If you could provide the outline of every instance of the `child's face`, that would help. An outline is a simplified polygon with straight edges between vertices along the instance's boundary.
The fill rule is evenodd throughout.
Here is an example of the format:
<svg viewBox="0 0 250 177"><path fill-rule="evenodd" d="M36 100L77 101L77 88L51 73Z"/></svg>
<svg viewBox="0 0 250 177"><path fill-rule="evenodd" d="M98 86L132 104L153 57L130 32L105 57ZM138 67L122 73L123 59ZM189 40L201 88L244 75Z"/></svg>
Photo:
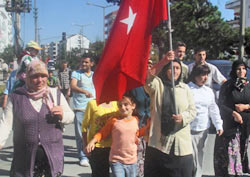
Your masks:
<svg viewBox="0 0 250 177"><path fill-rule="evenodd" d="M135 104L131 102L130 98L124 97L118 102L118 105L119 111L122 117L126 117L131 116L136 106Z"/></svg>

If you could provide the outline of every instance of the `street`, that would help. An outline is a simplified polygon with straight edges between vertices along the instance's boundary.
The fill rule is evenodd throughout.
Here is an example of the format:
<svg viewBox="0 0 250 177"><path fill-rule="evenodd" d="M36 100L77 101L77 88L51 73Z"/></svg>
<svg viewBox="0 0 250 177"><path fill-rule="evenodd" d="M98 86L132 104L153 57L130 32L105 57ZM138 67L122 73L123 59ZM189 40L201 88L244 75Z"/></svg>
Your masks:
<svg viewBox="0 0 250 177"><path fill-rule="evenodd" d="M82 167L78 165L78 160L77 156L76 145L74 137L74 126L75 125L71 124L66 126L66 130L64 133L64 142L65 152L64 165L65 163L63 177L90 177L91 171L92 170L88 167ZM6 145L5 146L1 151L0 149L0 176L3 177L8 177L10 166L11 165L13 148L12 143L12 135L11 135L8 140ZM212 154L214 137L216 137L214 135L210 135L208 141L209 141L208 145L205 155L204 174L208 176L205 177L213 176L214 171L213 173Z"/></svg>
<svg viewBox="0 0 250 177"><path fill-rule="evenodd" d="M91 175L91 171L90 167L82 167L78 164L79 162L77 156L76 145L74 137L74 126L75 125L72 124L65 126L66 130L63 137L64 139L65 154L64 161L64 172L62 177L90 177ZM8 177L9 175L9 170L11 165L13 148L12 141L12 134L11 134L5 146L1 151L0 149L0 176L3 177ZM209 134L207 141L207 145L205 150L204 165L203 177L213 177L214 175L213 164L213 150L214 144L215 134ZM0 113L2 112L1 110Z"/></svg>

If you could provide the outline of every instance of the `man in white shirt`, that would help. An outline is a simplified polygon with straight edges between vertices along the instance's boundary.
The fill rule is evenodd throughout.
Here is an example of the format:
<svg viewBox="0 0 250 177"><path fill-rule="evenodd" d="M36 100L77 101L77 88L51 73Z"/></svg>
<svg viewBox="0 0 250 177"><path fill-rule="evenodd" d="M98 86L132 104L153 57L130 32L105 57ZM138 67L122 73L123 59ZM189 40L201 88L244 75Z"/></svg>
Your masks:
<svg viewBox="0 0 250 177"><path fill-rule="evenodd" d="M183 42L179 41L176 43L175 50L175 57L179 59L181 61L182 71L181 80L182 82L186 82L188 78L188 66L182 62L186 54L186 44Z"/></svg>
<svg viewBox="0 0 250 177"><path fill-rule="evenodd" d="M204 84L207 86L211 88L212 88L212 85L213 81L221 85L226 81L226 79L215 65L211 64L206 62L206 53L205 49L199 49L195 51L195 54L194 59L195 57L195 62L188 65L188 70L189 74L190 74L192 70L195 65L202 65L207 64L211 72L208 74L208 78L206 83Z"/></svg>

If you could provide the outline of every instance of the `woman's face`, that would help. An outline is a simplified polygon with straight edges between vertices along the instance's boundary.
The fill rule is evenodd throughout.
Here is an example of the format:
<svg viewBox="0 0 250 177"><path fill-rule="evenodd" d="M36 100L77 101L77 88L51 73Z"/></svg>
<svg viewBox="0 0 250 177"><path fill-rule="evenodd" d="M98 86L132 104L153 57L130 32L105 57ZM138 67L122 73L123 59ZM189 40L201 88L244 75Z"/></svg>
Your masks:
<svg viewBox="0 0 250 177"><path fill-rule="evenodd" d="M241 78L246 76L247 71L244 65L239 65L236 69L236 74L238 78Z"/></svg>
<svg viewBox="0 0 250 177"><path fill-rule="evenodd" d="M30 77L30 82L29 86L31 90L36 91L40 90L47 86L47 75L41 74L36 74Z"/></svg>
<svg viewBox="0 0 250 177"><path fill-rule="evenodd" d="M180 76L181 72L181 65L177 62L173 62L174 77L175 82ZM172 80L171 77L172 79L171 72L171 67L169 67L166 71L166 73L168 80Z"/></svg>
<svg viewBox="0 0 250 177"><path fill-rule="evenodd" d="M199 86L203 86L206 82L208 78L208 74L201 74L203 75L199 75L195 77L195 84Z"/></svg>

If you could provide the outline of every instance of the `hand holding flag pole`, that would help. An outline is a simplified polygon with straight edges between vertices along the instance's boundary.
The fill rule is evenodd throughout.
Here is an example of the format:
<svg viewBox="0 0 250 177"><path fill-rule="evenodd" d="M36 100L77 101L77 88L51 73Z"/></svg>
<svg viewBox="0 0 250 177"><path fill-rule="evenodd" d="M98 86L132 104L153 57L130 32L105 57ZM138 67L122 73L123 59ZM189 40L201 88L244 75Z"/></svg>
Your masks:
<svg viewBox="0 0 250 177"><path fill-rule="evenodd" d="M173 50L172 39L172 35L171 20L170 8L170 4L169 0L167 0L167 5L168 9L167 7L168 21L168 27L169 43L169 50L171 51ZM178 114L176 104L175 86L174 74L173 61L171 61L171 80L173 91L173 100L174 104L173 102L175 113L176 114Z"/></svg>
<svg viewBox="0 0 250 177"><path fill-rule="evenodd" d="M130 90L144 85L146 78L147 65L150 51L153 28L157 26L160 22L167 19L167 7L166 0L122 0L121 4L103 52L94 73L93 79L96 91L96 99L98 104L109 101L117 100L121 99L124 93Z"/></svg>

